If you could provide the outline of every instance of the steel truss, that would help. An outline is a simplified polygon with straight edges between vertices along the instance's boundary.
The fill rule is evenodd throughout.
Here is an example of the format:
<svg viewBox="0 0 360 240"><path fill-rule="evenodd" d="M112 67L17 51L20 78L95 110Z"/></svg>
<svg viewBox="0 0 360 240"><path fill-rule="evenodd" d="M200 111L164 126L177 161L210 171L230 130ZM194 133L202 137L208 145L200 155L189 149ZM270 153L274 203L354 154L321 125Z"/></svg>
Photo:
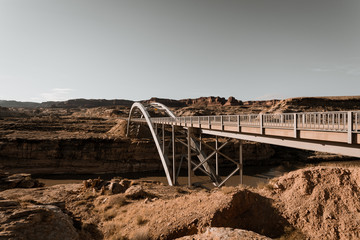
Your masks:
<svg viewBox="0 0 360 240"><path fill-rule="evenodd" d="M164 124L156 124L152 123L148 110L155 107L157 111L162 111L171 118L175 118L175 116L165 105L158 103L153 103L145 106L139 103L134 103L130 111L127 129L127 136L131 135L131 126L132 122L131 119L135 112L140 111L142 117L145 121L139 122L148 126L155 143L157 149L167 178L168 184L172 186L178 184L178 179L184 160L187 160L188 178L188 185L191 186L199 183L192 182L192 177L197 169L209 177L209 179L215 186L220 187L224 185L229 178L239 171L240 177L240 184L242 184L242 171L243 167L242 162L242 143L240 140L240 154L238 162L232 159L220 151L229 143L230 139L226 139L226 142L219 146L218 145L218 139L216 136L215 148L212 147L203 140L202 134L196 134L196 130L190 127L168 126ZM236 165L236 169L222 180L219 174L219 155ZM181 151L180 145L187 147L187 154L183 153L177 154L177 152ZM203 146L213 151L207 156L203 150ZM210 160L215 156L215 167L213 167ZM135 127L136 131L139 131L139 127Z"/></svg>

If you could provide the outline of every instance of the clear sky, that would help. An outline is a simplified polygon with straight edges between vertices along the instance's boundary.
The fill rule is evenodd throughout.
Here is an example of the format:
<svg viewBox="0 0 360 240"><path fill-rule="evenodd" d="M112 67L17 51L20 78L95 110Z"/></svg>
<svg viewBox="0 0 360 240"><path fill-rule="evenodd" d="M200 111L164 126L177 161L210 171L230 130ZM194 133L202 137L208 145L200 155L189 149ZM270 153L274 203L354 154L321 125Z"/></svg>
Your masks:
<svg viewBox="0 0 360 240"><path fill-rule="evenodd" d="M82 98L129 99L136 100L158 97L179 99L213 95L226 97L233 96L242 100L281 98L305 96L360 95L360 0L355 0L0 0L0 99L30 101L64 100L72 98Z"/></svg>

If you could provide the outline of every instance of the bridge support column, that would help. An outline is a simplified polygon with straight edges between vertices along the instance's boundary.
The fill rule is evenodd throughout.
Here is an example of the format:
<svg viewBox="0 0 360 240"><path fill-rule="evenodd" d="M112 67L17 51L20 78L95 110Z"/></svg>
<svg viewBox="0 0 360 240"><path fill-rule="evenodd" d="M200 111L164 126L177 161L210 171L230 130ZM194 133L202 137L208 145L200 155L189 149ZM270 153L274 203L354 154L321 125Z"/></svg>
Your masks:
<svg viewBox="0 0 360 240"><path fill-rule="evenodd" d="M294 123L293 121L294 129L294 138L297 138L298 137L297 122L297 115L295 112L293 116L294 118Z"/></svg>
<svg viewBox="0 0 360 240"><path fill-rule="evenodd" d="M165 152L165 126L166 125L162 124L162 149L163 155Z"/></svg>
<svg viewBox="0 0 360 240"><path fill-rule="evenodd" d="M199 144L199 148L201 152L202 150L202 134L200 133L199 140L200 138Z"/></svg>
<svg viewBox="0 0 360 240"><path fill-rule="evenodd" d="M260 113L259 116L260 120L259 118L260 124L260 134L263 135L264 133L264 117L262 113Z"/></svg>
<svg viewBox="0 0 360 240"><path fill-rule="evenodd" d="M240 180L240 184L243 184L243 143L241 139L239 142L239 170Z"/></svg>
<svg viewBox="0 0 360 240"><path fill-rule="evenodd" d="M175 127L176 126L172 125L172 153L173 161L172 165L173 179L173 185L176 185L176 167L175 150Z"/></svg>
<svg viewBox="0 0 360 240"><path fill-rule="evenodd" d="M188 128L187 134L187 138L188 154L188 158L187 156L188 160L188 185L190 188L192 184L191 183L191 174L192 170L191 163L191 136L192 128Z"/></svg>
<svg viewBox="0 0 360 240"><path fill-rule="evenodd" d="M217 176L219 175L219 171L218 158L218 136L216 136L215 148L216 152L215 154L216 160L216 164L215 168L216 167L215 171Z"/></svg>
<svg viewBox="0 0 360 240"><path fill-rule="evenodd" d="M348 114L347 119L348 117L348 124L347 128L348 134L348 144L352 144L353 142L352 134L353 128L353 112L350 112L349 110Z"/></svg>

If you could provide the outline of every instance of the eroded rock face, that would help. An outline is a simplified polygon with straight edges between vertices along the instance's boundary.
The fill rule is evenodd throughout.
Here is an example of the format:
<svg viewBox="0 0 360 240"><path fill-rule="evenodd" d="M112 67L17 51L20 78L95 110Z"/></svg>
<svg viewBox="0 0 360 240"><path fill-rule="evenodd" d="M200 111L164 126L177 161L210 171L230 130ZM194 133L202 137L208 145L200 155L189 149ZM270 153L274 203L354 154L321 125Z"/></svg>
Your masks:
<svg viewBox="0 0 360 240"><path fill-rule="evenodd" d="M1 107L0 105L0 118L15 117L22 117L27 116L23 113L20 113L16 111L14 111L6 107Z"/></svg>
<svg viewBox="0 0 360 240"><path fill-rule="evenodd" d="M236 106L244 104L241 102L243 101L238 100L235 98L231 96L232 97L229 97L227 101L224 105L225 106Z"/></svg>
<svg viewBox="0 0 360 240"><path fill-rule="evenodd" d="M50 205L31 205L23 207L16 201L3 201L0 204L0 239L18 240L22 239L53 240L62 240L66 239L71 240L78 240L79 236L74 227L71 219L56 206Z"/></svg>
<svg viewBox="0 0 360 240"><path fill-rule="evenodd" d="M15 174L11 175L11 174L0 172L0 191L13 188L31 188L40 187L44 185L37 180L35 179L32 179L31 174L23 174L25 173Z"/></svg>
<svg viewBox="0 0 360 240"><path fill-rule="evenodd" d="M156 147L152 140L146 140L118 138L86 138L82 139L42 139L38 140L22 139L3 139L0 148L0 168L13 173L20 172L25 172L35 174L64 174L68 173L77 174L127 173L153 171L162 171L163 169ZM244 156L246 165L252 164L269 158L274 154L274 150L268 145L256 143L244 144ZM235 142L227 145L222 151L235 159L238 159L238 144ZM179 145L179 151L181 150Z"/></svg>
<svg viewBox="0 0 360 240"><path fill-rule="evenodd" d="M279 101L271 107L268 111L271 112L297 112L334 111L342 111L360 109L360 96L347 97L306 97L292 98L286 99Z"/></svg>
<svg viewBox="0 0 360 240"><path fill-rule="evenodd" d="M219 97L209 96L211 97L202 97L195 99L191 99L190 103L193 105L211 106L221 106L225 104L226 103L226 99L222 97L217 96Z"/></svg>
<svg viewBox="0 0 360 240"><path fill-rule="evenodd" d="M31 140L13 139L2 143L0 154L0 166L7 171L12 172L21 172L51 174L74 173L95 173L99 174L104 173L120 173L148 171L156 171L162 169L161 163L158 159L158 154L153 142L149 140L140 141L134 141L127 139L113 139L91 138L89 139Z"/></svg>

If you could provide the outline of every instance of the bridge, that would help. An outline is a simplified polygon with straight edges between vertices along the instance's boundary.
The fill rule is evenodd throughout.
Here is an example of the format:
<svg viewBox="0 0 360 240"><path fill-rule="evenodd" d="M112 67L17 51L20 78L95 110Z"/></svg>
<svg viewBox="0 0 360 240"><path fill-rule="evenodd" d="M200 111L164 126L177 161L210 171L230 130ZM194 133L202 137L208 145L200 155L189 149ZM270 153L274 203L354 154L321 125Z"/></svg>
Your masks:
<svg viewBox="0 0 360 240"><path fill-rule="evenodd" d="M146 105L136 102L131 108L128 120L127 135L133 134L140 129L140 126L145 124L149 129L154 140L167 178L168 184L172 186L177 184L181 166L187 159L188 179L188 186L192 185L192 177L197 170L208 176L211 182L218 187L223 186L229 178L239 172L239 180L242 185L243 178L243 140L251 141L288 147L309 150L332 153L360 158L360 111L314 112L262 114L219 115L213 116L196 116L176 117L172 111L164 105L156 102ZM239 159L233 159L220 151L234 138L239 142ZM225 160L234 165L234 170L223 179L219 174L219 155ZM215 146L212 146L204 141L204 136L215 138ZM219 146L218 137L226 138L226 141ZM150 112L160 115L162 117L151 117Z"/></svg>

